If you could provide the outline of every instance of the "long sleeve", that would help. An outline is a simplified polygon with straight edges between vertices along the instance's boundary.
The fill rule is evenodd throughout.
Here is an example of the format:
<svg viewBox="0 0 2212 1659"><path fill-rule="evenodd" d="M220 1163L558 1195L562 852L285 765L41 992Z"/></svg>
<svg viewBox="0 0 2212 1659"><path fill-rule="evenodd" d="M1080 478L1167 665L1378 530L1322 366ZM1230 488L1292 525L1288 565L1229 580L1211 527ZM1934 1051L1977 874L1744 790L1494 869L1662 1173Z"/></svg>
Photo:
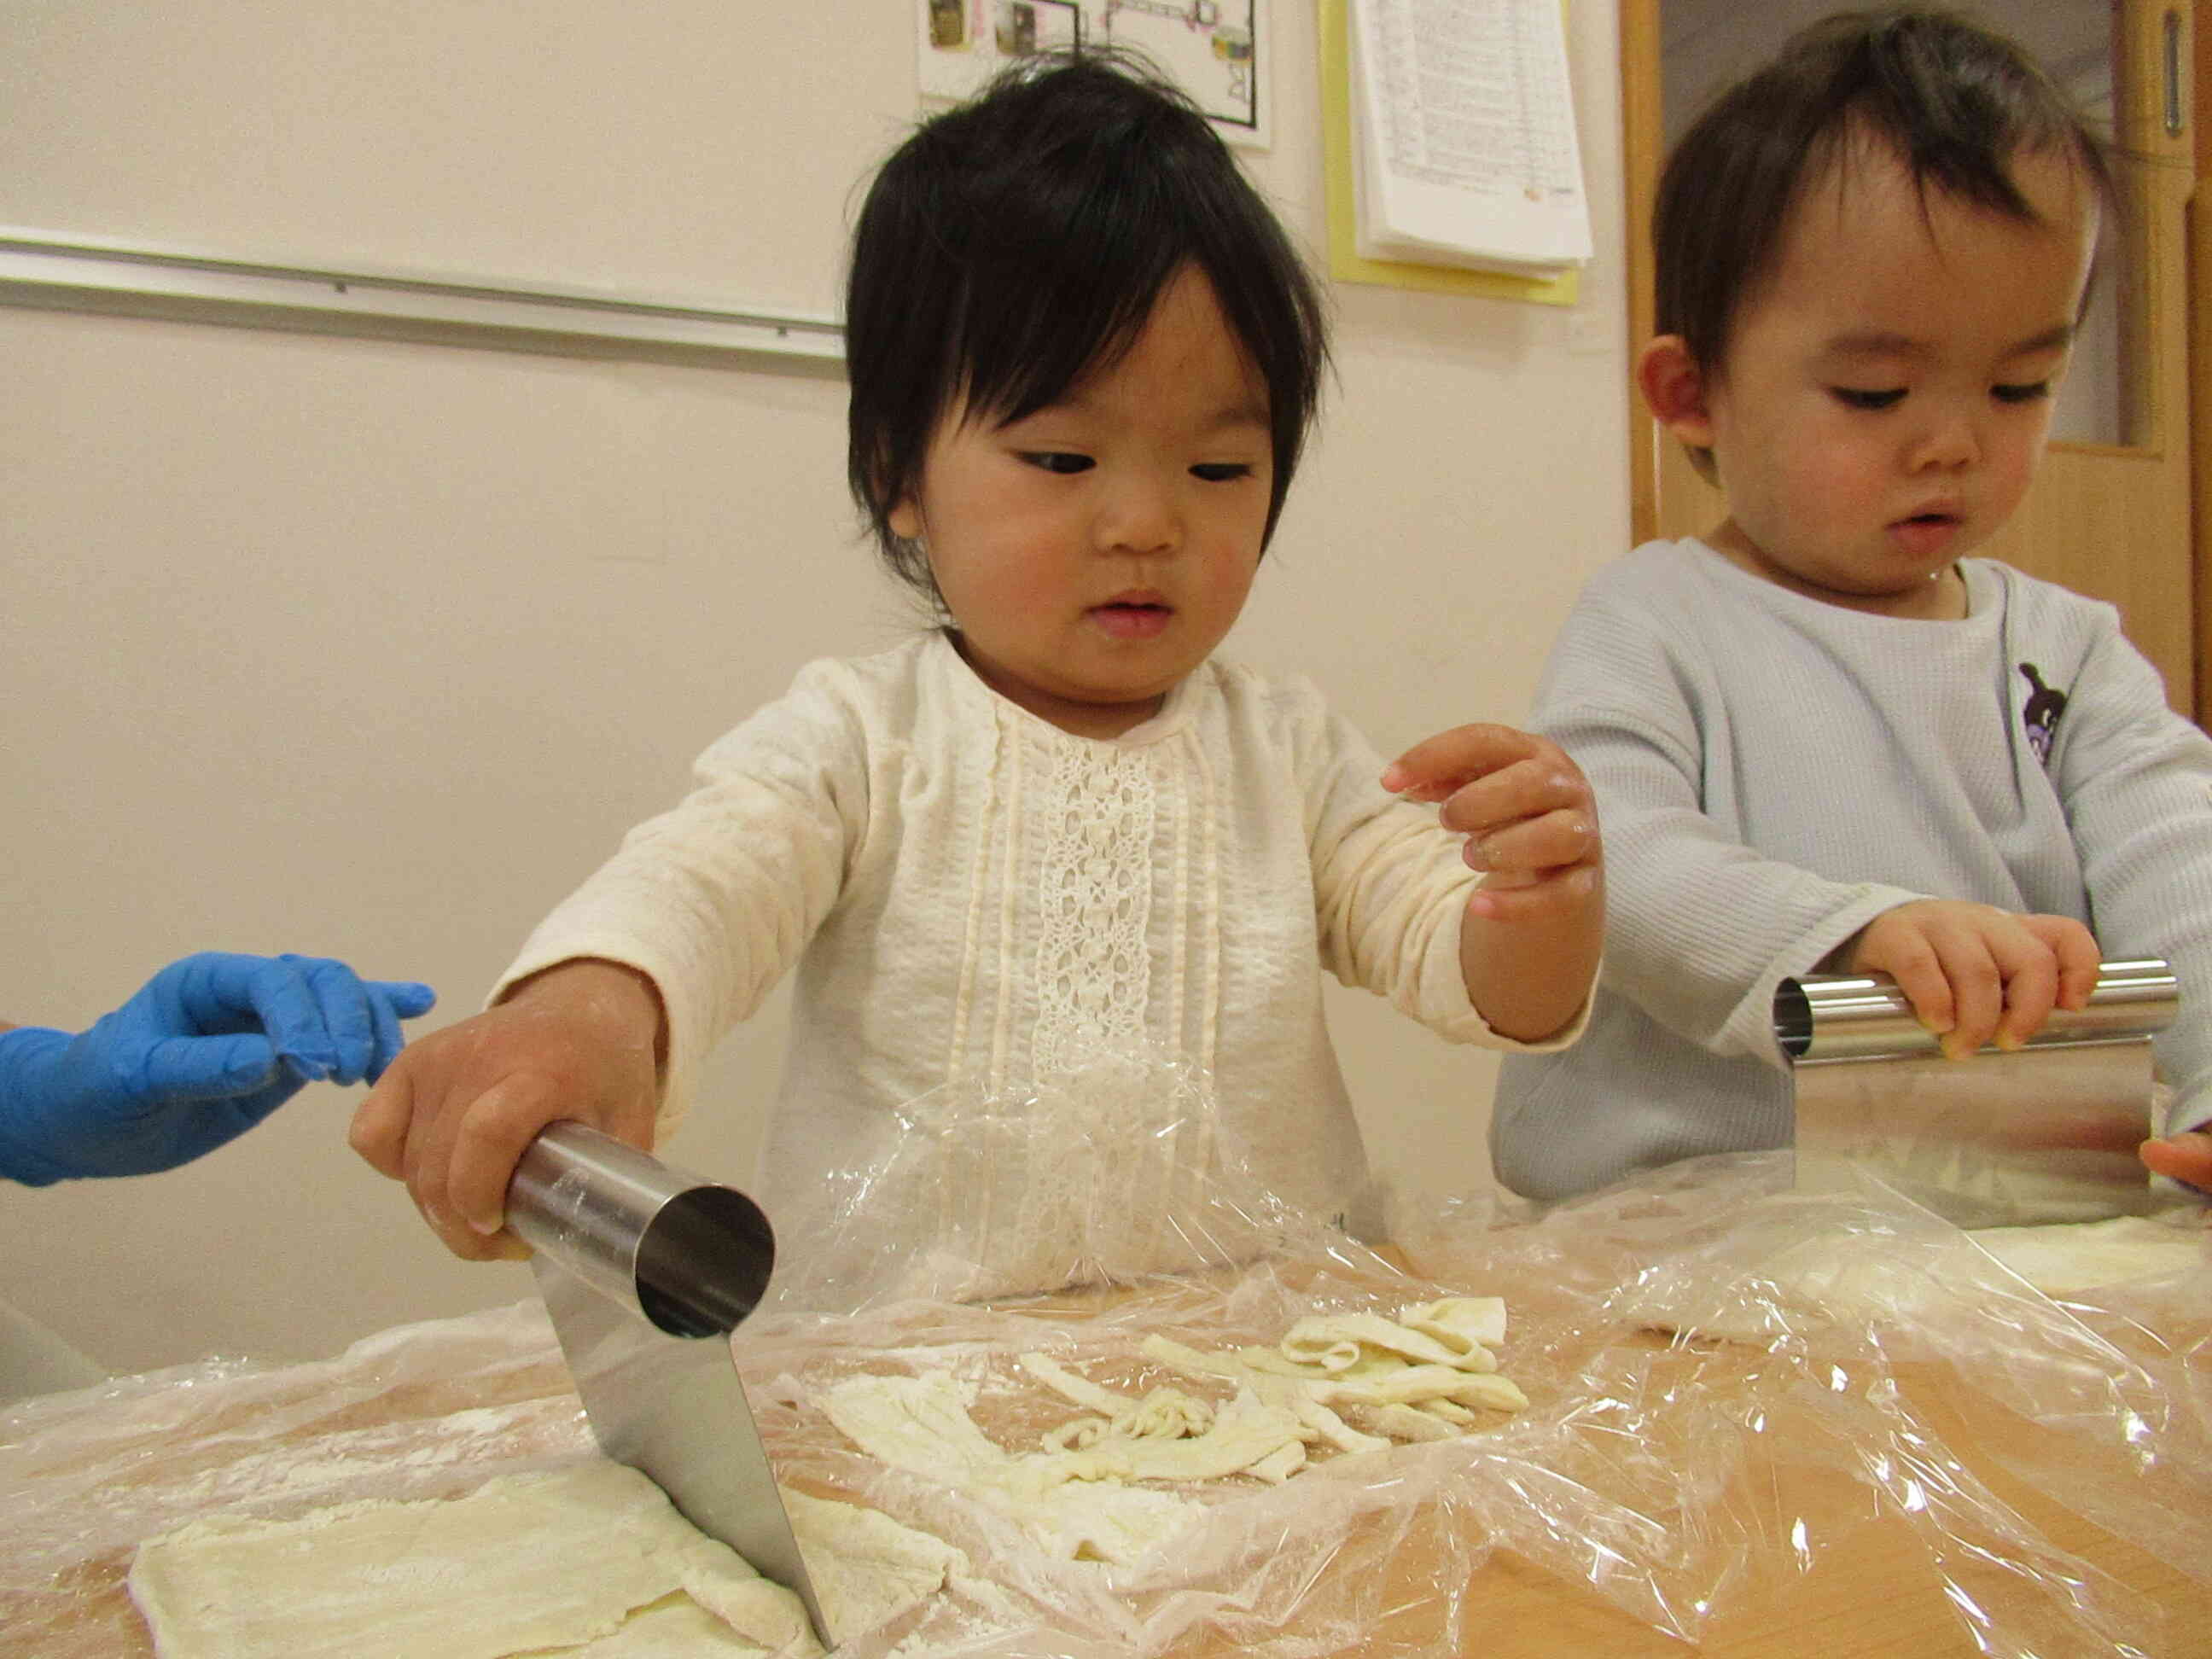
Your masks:
<svg viewBox="0 0 2212 1659"><path fill-rule="evenodd" d="M632 832L612 858L544 921L503 978L502 987L563 960L602 956L645 972L667 1006L672 1043L660 1131L679 1121L715 1042L787 972L794 975L791 1040L755 1187L764 1202L803 1206L834 1173L878 1170L902 1156L916 1104L942 1116L1036 1099L1094 1048L1152 1055L1209 1083L1228 1131L1259 1158L1274 1192L1326 1215L1343 1210L1365 1182L1365 1155L1322 1017L1318 906L1340 916L1334 953L1419 1016L1465 1040L1484 1040L1461 985L1432 969L1457 948L1444 926L1471 880L1432 816L1392 801L1378 785L1379 763L1328 719L1315 693L1218 663L1191 677L1155 720L1110 743L1072 737L1002 699L975 678L947 638L933 635L871 658L810 665L788 693L707 750L686 800ZM1314 846L1372 853L1334 866L1344 879L1316 874ZM1176 1109L1165 1097L1126 1103L1134 1114ZM1358 826L1373 818L1391 826L1363 842ZM1307 762L1331 763L1316 793Z"/></svg>
<svg viewBox="0 0 2212 1659"><path fill-rule="evenodd" d="M1460 857L1461 838L1441 829L1435 807L1395 799L1379 787L1383 762L1347 722L1323 712L1312 696L1298 727L1294 770L1304 780L1315 905L1322 964L1344 983L1373 992L1449 1041L1540 1053L1564 1048L1579 1036L1583 1020L1540 1043L1523 1045L1494 1033L1468 998L1459 950L1466 903L1482 879Z"/></svg>
<svg viewBox="0 0 2212 1659"><path fill-rule="evenodd" d="M492 994L561 961L591 956L622 963L647 975L659 989L669 1020L668 1091L659 1118L663 1135L681 1121L700 1062L733 1022L747 1018L794 963L836 904L867 819L866 741L852 720L841 665L823 662L804 670L787 696L765 708L711 746L696 763L693 790L678 805L630 830L617 854L539 925Z"/></svg>
<svg viewBox="0 0 2212 1659"><path fill-rule="evenodd" d="M789 692L708 750L684 802L643 826L534 933L503 984L574 957L605 957L645 972L662 993L672 1037L662 1132L679 1120L713 1044L792 972L792 1037L754 1192L798 1215L831 1183L898 1167L917 1180L918 1141L958 1149L957 1122L1019 1123L1024 1134L1158 1147L1188 1080L1204 1082L1227 1140L1249 1152L1271 1192L1322 1216L1348 1212L1366 1180L1365 1152L1323 1016L1322 968L1380 993L1450 1039L1505 1047L1470 1006L1457 962L1459 918L1475 881L1432 811L1395 800L1379 787L1380 762L1306 684L1210 662L1178 688L1156 718L1109 742L1069 735L989 690L939 635L872 657L809 665ZM1010 1162L961 1198L981 1206L989 1186L1046 1241L1077 1169L1029 1180ZM1083 1087L1103 1056L1164 1065L1158 1090ZM1210 1156L1211 1127L1190 1139L1194 1171Z"/></svg>
<svg viewBox="0 0 2212 1659"><path fill-rule="evenodd" d="M1601 596L1578 611L1561 638L1537 707L1536 723L1574 757L1593 785L1607 851L1608 916L1605 984L1670 1030L1713 1053L1783 1063L1771 1036L1771 1003L1781 978L1807 971L1876 915L1919 895L1884 883L1836 881L1753 849L1705 810L1708 737L1722 695L1698 641L1662 639L1641 608L1616 605ZM1806 710L1805 730L1819 730L1818 711Z"/></svg>
<svg viewBox="0 0 2212 1659"><path fill-rule="evenodd" d="M1534 722L1566 747L1593 781L1607 842L1611 908L1604 978L1587 1041L1563 1055L1508 1059L1493 1114L1492 1147L1501 1180L1532 1197L1565 1197L1645 1166L1706 1153L1788 1145L1792 1086L1771 1031L1771 1000L1781 978L1810 971L1879 914L1923 896L2094 921L2108 946L2184 957L2191 896L2149 927L2167 894L2194 894L2206 864L2179 829L2189 768L2148 670L2090 673L2085 661L2101 638L2119 665L2141 662L2118 639L2107 609L1984 560L1963 561L1970 613L1958 621L1914 621L1861 613L1796 594L1737 569L1701 543L1649 544L1595 577L1554 647ZM2186 1037L2167 1046L2169 1062L2202 1078ZM2056 720L2069 690L2084 705Z"/></svg>
<svg viewBox="0 0 2212 1659"><path fill-rule="evenodd" d="M2176 1091L2168 1133L2212 1122L2212 739L2167 708L2155 670L2110 625L2100 631L2069 689L2050 757L2080 847L2097 937L2106 957L2156 955L2172 963L2181 988L2181 1013L2156 1044L2160 1072Z"/></svg>

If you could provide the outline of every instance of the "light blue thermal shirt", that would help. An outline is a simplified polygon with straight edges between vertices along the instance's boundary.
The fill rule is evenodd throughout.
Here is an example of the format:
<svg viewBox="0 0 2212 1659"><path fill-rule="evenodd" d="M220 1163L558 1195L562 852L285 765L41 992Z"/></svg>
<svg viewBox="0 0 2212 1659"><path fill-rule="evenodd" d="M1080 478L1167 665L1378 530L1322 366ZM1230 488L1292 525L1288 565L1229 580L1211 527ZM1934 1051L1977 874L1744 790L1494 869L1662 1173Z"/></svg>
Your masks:
<svg viewBox="0 0 2212 1659"><path fill-rule="evenodd" d="M1547 1200L1591 1189L1635 1169L1699 1154L1787 1145L1791 1090L1771 1027L1771 998L1781 978L1807 972L1881 912L1919 896L1954 896L2088 923L2107 959L2157 955L2174 963L2184 990L2181 1016L2159 1042L2160 1067L2178 1094L2171 1129L2212 1120L2212 740L2166 708L2157 672L2122 637L2113 609L1989 560L1963 560L1970 614L1958 622L1868 616L1797 594L1741 570L1698 541L1642 546L1594 578L1554 645L1532 723L1567 747L1594 783L1607 854L1609 922L1604 980L1587 1036L1570 1051L1505 1061L1491 1134L1498 1177L1515 1190Z"/></svg>

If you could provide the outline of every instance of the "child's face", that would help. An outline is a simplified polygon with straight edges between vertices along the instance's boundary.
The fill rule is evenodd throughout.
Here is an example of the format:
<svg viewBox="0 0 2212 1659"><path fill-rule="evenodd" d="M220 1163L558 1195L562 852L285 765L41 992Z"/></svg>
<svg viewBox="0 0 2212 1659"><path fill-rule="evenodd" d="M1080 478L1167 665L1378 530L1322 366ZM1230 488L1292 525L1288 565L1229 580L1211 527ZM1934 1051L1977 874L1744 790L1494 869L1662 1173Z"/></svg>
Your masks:
<svg viewBox="0 0 2212 1659"><path fill-rule="evenodd" d="M931 441L918 500L901 501L888 517L896 534L925 541L933 576L974 671L1001 695L1072 733L1115 737L1154 714L1167 692L1206 659L1237 618L1258 564L1271 497L1272 447L1266 386L1248 363L1204 276L1187 271L1164 289L1146 327L1121 361L1073 386L1060 401L1006 426L949 415Z"/></svg>
<svg viewBox="0 0 2212 1659"><path fill-rule="evenodd" d="M1888 152L1864 150L1813 188L1785 230L1774 272L1741 308L1719 372L1703 378L1701 421L1730 515L1714 541L1735 562L1779 584L1850 608L1911 617L1964 614L1952 562L1994 535L2017 506L2039 461L2089 267L2097 222L2093 200L2063 155L2021 155L2010 171L2039 222L2003 217L1929 189L1924 198Z"/></svg>

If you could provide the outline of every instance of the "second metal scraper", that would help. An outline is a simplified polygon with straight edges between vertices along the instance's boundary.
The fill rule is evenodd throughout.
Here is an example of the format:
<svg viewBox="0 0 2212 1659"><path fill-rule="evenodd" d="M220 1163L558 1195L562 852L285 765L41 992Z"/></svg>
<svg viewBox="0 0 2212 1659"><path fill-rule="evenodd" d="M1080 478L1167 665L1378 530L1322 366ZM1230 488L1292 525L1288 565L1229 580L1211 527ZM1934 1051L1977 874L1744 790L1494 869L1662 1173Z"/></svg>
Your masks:
<svg viewBox="0 0 2212 1659"><path fill-rule="evenodd" d="M1783 981L1775 1000L1775 1035L1793 1068L1797 1188L1822 1191L1849 1184L1846 1170L1864 1170L1962 1228L2070 1223L2147 1212L2156 1197L2136 1148L2163 1128L2153 1121L2153 1037L2175 1017L2180 993L2166 962L2146 959L2106 962L2083 1010L2055 1010L2023 1049L2008 1053L1989 1048L1965 1060L1949 1060L1887 976L1808 975Z"/></svg>

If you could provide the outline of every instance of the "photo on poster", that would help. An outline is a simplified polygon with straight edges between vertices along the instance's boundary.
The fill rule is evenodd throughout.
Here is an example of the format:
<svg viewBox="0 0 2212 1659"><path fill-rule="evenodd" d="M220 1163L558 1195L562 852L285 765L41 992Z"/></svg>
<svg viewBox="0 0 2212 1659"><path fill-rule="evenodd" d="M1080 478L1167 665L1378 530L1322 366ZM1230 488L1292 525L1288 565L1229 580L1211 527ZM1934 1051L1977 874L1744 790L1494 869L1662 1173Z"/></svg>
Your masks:
<svg viewBox="0 0 2212 1659"><path fill-rule="evenodd" d="M953 100L967 97L1007 63L1036 52L1080 46L1127 48L1143 54L1194 100L1233 144L1264 150L1272 143L1267 54L1272 44L1266 0L917 0L918 88L925 98Z"/></svg>

